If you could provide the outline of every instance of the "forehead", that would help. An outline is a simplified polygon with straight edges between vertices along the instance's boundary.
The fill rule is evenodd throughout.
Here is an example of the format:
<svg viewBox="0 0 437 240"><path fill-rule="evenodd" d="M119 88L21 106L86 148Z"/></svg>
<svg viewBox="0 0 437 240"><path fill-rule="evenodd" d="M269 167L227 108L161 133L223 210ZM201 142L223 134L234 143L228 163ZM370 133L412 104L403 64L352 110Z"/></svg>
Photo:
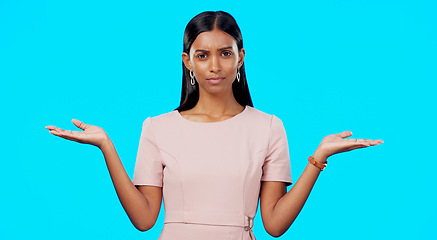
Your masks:
<svg viewBox="0 0 437 240"><path fill-rule="evenodd" d="M207 32L203 32L199 34L193 43L191 47L191 50L204 49L216 49L224 47L237 47L235 39L230 35L222 30L215 29Z"/></svg>

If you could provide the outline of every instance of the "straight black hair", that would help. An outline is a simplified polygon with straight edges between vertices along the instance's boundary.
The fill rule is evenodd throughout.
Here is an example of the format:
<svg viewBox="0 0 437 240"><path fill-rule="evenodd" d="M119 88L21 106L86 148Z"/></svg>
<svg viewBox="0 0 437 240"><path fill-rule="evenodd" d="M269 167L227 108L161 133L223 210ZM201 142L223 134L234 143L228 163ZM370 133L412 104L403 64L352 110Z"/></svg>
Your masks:
<svg viewBox="0 0 437 240"><path fill-rule="evenodd" d="M228 13L221 11L206 11L195 16L187 25L184 32L183 51L189 55L190 49L192 44L200 33L211 31L215 29L218 29L227 33L235 39L239 52L243 47L242 34L234 18ZM199 99L199 91L197 82L192 86L190 82L190 72L182 62L183 72L181 99L180 106L175 110L182 111L192 109L197 103ZM240 105L244 106L248 105L253 107L253 105L249 91L245 71L244 62L240 69L240 81L234 81L232 85L233 93L236 100Z"/></svg>

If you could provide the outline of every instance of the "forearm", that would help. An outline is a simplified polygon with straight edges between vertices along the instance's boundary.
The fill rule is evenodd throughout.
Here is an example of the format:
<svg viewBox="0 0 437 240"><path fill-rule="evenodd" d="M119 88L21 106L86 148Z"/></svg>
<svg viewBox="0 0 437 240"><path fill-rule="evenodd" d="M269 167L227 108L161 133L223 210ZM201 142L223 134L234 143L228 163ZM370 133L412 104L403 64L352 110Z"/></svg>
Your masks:
<svg viewBox="0 0 437 240"><path fill-rule="evenodd" d="M124 168L113 144L109 137L100 148L105 158L108 170L119 199L123 207L134 226L138 229L144 231L150 229L154 224L157 219L153 216L158 214L154 213L147 198L137 189L131 181Z"/></svg>
<svg viewBox="0 0 437 240"><path fill-rule="evenodd" d="M298 180L288 193L281 197L276 204L273 209L271 214L270 225L274 227L274 235L280 236L287 230L294 221L300 212L304 205L319 175L321 170L317 167L309 163L308 163L305 169ZM317 160L315 161L325 162L326 158L321 153L317 151L312 156Z"/></svg>

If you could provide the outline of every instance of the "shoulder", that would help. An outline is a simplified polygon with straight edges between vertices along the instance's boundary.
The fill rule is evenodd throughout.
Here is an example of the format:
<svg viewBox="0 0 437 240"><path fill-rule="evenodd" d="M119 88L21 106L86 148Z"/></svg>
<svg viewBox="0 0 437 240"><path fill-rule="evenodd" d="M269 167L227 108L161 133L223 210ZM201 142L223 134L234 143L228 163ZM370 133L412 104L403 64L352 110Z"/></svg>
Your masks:
<svg viewBox="0 0 437 240"><path fill-rule="evenodd" d="M266 123L270 125L282 125L282 122L277 116L270 114L264 112L249 106L247 106L248 117L252 120L257 122L261 122Z"/></svg>
<svg viewBox="0 0 437 240"><path fill-rule="evenodd" d="M258 118L261 119L268 119L272 117L273 115L266 113L257 109L253 107L247 106L246 109L247 113L252 117Z"/></svg>
<svg viewBox="0 0 437 240"><path fill-rule="evenodd" d="M154 121L164 121L176 119L178 114L180 114L176 111L178 110L173 110L173 111L162 114L157 116L151 117L149 118L152 119Z"/></svg>
<svg viewBox="0 0 437 240"><path fill-rule="evenodd" d="M269 136L271 136L269 138L281 137L286 136L286 133L285 128L281 119L274 115L266 113L251 107L249 110L249 114L246 115L249 117L247 122L250 122L250 128L253 129L257 129L258 133L260 131Z"/></svg>
<svg viewBox="0 0 437 240"><path fill-rule="evenodd" d="M157 126L161 125L174 124L178 117L178 113L175 109L174 111L168 112L157 116L149 117L148 117L144 120L143 125L150 125Z"/></svg>

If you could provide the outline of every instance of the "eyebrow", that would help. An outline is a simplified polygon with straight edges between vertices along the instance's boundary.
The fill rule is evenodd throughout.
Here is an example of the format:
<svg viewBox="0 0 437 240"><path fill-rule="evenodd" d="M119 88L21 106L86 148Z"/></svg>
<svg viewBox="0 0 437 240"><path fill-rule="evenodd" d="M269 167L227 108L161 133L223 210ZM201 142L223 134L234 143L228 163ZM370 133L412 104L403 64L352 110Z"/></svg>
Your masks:
<svg viewBox="0 0 437 240"><path fill-rule="evenodd" d="M230 49L232 49L232 46L227 46L229 47L225 47L218 49L220 51ZM198 49L196 50L194 51L196 52L209 52L209 50Z"/></svg>

